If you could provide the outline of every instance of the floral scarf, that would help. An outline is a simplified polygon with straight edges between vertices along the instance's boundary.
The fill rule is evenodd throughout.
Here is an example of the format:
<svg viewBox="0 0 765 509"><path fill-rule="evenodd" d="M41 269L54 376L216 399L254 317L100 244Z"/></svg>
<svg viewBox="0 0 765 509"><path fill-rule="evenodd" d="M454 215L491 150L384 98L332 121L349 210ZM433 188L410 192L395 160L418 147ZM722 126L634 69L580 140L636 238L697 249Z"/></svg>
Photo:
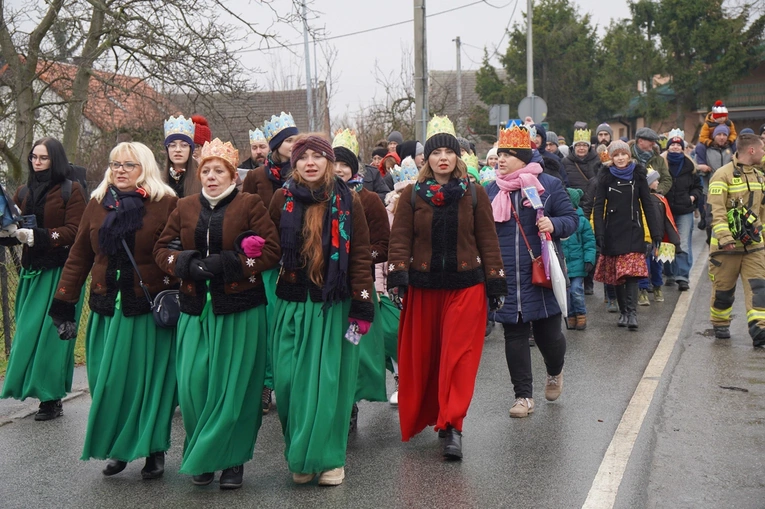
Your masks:
<svg viewBox="0 0 765 509"><path fill-rule="evenodd" d="M453 178L443 185L439 184L433 177L423 182L417 182L414 189L422 199L431 205L437 207L448 206L462 198L468 187L468 182L467 178L458 179Z"/></svg>
<svg viewBox="0 0 765 509"><path fill-rule="evenodd" d="M289 178L291 174L291 165L289 160L282 163L275 163L272 159L272 155L270 152L265 163L266 173L267 177L271 180L276 190L281 187L282 187Z"/></svg>
<svg viewBox="0 0 765 509"><path fill-rule="evenodd" d="M148 195L145 190L139 187L134 191L124 192L110 185L101 203L108 212L98 233L99 247L106 255L113 255L122 249L121 241L129 235L133 234L143 226L144 200Z"/></svg>
<svg viewBox="0 0 765 509"><path fill-rule="evenodd" d="M305 260L301 260L300 251L300 239L302 231L304 211L307 207L325 201L329 201L322 227L322 245L325 267L324 284L322 290L322 299L326 307L333 303L350 297L348 278L349 257L352 232L352 197L349 187L339 178L335 178L333 189L328 193L324 188L314 191L289 179L283 188L286 199L281 213L280 232L282 252L282 262L285 269L297 270L305 266Z"/></svg>

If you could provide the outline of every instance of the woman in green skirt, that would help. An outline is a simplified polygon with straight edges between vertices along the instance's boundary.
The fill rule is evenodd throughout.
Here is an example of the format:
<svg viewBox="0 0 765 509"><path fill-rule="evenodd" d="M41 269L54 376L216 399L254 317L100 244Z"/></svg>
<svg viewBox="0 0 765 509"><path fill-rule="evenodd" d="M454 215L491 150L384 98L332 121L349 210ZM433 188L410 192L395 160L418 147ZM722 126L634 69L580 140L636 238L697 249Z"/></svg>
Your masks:
<svg viewBox="0 0 765 509"><path fill-rule="evenodd" d="M194 485L206 485L214 481L215 471L221 471L220 489L238 489L243 483L243 464L251 459L262 418L259 402L264 382L267 344L266 299L262 273L277 264L281 253L276 230L260 197L256 194L240 193L235 186L238 151L228 142L224 144L217 138L202 147L198 170L202 186L201 194L184 197L170 216L154 251L156 262L169 274L181 278L177 360L178 394L186 435L181 472L192 475Z"/></svg>
<svg viewBox="0 0 765 509"><path fill-rule="evenodd" d="M153 248L167 217L176 206L177 198L173 190L162 182L161 174L150 148L140 143L119 143L111 152L109 166L86 208L78 234L60 279L49 312L63 340L76 336L75 304L81 297L81 287L91 273L89 306L91 310L86 339L87 374L92 401L89 414L82 459L108 459L102 474L109 476L122 472L128 463L139 458L146 458L141 474L144 479L155 479L163 475L165 454L169 447L171 422L176 405L175 342L174 329L157 328L148 301L125 247L130 250L152 297L164 290L178 288L178 280L163 273L154 261Z"/></svg>
<svg viewBox="0 0 765 509"><path fill-rule="evenodd" d="M293 177L272 199L269 212L279 231L282 251L282 267L277 286L277 302L272 330L273 334L274 389L280 399L277 407L285 440L285 455L294 483L309 483L318 473L320 485L339 485L343 482L349 420L355 397L359 355L358 343L368 331L374 317L372 263L368 228L361 199L333 172L334 154L330 141L318 135L310 135L296 141L291 154Z"/></svg>
<svg viewBox="0 0 765 509"><path fill-rule="evenodd" d="M60 341L54 324L47 316L47 311L54 294L58 280L75 238L85 206L84 192L78 183L67 179L69 164L62 144L54 138L44 138L35 142L29 156L29 173L26 185L19 188L12 198L23 214L22 228L0 231L0 244L7 246L23 244L22 267L16 298L15 313L16 332L14 336L1 397L24 400L29 396L41 401L35 420L42 421L53 419L64 414L61 400L71 389L74 365L75 342ZM76 299L72 319L77 323L82 303Z"/></svg>
<svg viewBox="0 0 765 509"><path fill-rule="evenodd" d="M373 263L386 262L390 229L385 207L377 194L363 188L363 174L359 174L358 142L354 133L348 129L336 133L332 143L335 155L334 174L344 181L348 187L358 194L363 206L365 216L369 230L371 256ZM352 409L349 432L356 431L358 417L358 401L387 401L386 388L386 359L383 333L378 320L371 327L369 333L359 345L359 362L356 392ZM372 292L373 304L379 307L379 299L376 292ZM374 265L369 269L374 275Z"/></svg>

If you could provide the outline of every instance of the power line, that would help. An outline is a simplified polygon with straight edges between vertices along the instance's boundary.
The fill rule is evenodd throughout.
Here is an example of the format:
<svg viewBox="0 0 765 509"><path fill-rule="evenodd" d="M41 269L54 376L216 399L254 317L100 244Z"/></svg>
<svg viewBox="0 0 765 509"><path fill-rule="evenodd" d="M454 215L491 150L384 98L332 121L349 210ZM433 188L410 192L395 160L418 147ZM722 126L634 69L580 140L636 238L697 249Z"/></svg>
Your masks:
<svg viewBox="0 0 765 509"><path fill-rule="evenodd" d="M316 39L315 42L321 42L333 40L362 34L385 29L410 23L415 20L412 19L396 22L380 26L339 35ZM497 9L508 6L509 4L500 7L492 5L485 0L478 0L471 3L427 15L426 17L429 18L452 12L480 4L485 4L493 8ZM275 49L302 46L304 43L281 44L272 48L254 48L241 50L237 53L262 52L269 51Z"/></svg>

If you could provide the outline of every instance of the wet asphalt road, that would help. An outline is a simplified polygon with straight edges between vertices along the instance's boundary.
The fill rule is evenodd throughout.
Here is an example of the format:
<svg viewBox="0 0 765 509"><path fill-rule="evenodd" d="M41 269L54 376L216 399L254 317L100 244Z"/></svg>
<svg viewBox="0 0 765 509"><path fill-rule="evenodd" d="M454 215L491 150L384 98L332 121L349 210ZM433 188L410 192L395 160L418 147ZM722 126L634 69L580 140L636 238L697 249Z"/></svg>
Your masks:
<svg viewBox="0 0 765 509"><path fill-rule="evenodd" d="M442 462L437 435L428 429L407 444L400 441L396 408L384 403L362 403L358 431L350 437L344 485L334 488L293 485L283 458L281 432L275 411L264 418L253 460L246 465L243 489L224 493L215 484L202 488L193 486L188 477L178 473L184 431L177 413L164 478L153 482L140 479L141 461L130 465L123 473L109 479L102 476L103 461L79 461L90 399L87 393L66 403L64 418L39 424L30 417L14 419L0 428L0 508L91 507L507 507L563 508L582 506L615 431L674 310L678 295L676 288L665 287L666 302L639 308L639 332L628 332L615 326L617 315L605 313L600 285L596 285L596 294L587 298L589 326L585 332L569 331L563 395L553 404L543 400L544 367L539 352L533 349L536 412L527 419L510 419L507 413L512 401L512 389L505 361L501 326L497 326L486 341L474 399L465 425L463 447L465 458L461 463ZM741 291L734 306L733 339L720 342L709 336L708 311L709 281L704 277L692 289L694 296L679 337L638 436L617 495L615 507L687 508L716 507L765 508L765 351L753 349L746 330ZM8 417L36 407L36 402L0 402L0 416ZM83 385L82 368L78 368L75 387Z"/></svg>

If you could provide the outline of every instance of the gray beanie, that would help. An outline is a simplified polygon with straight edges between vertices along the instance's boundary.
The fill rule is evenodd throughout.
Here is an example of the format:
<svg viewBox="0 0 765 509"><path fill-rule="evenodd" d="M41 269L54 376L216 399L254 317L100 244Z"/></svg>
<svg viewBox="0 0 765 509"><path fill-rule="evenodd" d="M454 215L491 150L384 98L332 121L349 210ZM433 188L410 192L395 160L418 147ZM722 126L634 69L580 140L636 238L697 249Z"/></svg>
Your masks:
<svg viewBox="0 0 765 509"><path fill-rule="evenodd" d="M399 144L403 144L403 137L401 133L397 131L392 131L389 135L387 139L388 142L395 142Z"/></svg>
<svg viewBox="0 0 765 509"><path fill-rule="evenodd" d="M640 138L655 142L659 141L659 135L653 130L647 127L641 127L636 132L635 139Z"/></svg>
<svg viewBox="0 0 765 509"><path fill-rule="evenodd" d="M470 146L470 142L465 138L461 137L457 137L457 140L461 148L469 153L473 152L472 151Z"/></svg>
<svg viewBox="0 0 765 509"><path fill-rule="evenodd" d="M613 137L613 131L609 124L605 123L603 123L599 125L598 126L595 133L596 135L601 132L607 132L612 139Z"/></svg>
<svg viewBox="0 0 765 509"><path fill-rule="evenodd" d="M554 143L556 146L559 145L558 136L555 132L549 131L547 131L546 136L546 143Z"/></svg>
<svg viewBox="0 0 765 509"><path fill-rule="evenodd" d="M416 147L415 156L424 154L424 146L419 142L416 143Z"/></svg>

